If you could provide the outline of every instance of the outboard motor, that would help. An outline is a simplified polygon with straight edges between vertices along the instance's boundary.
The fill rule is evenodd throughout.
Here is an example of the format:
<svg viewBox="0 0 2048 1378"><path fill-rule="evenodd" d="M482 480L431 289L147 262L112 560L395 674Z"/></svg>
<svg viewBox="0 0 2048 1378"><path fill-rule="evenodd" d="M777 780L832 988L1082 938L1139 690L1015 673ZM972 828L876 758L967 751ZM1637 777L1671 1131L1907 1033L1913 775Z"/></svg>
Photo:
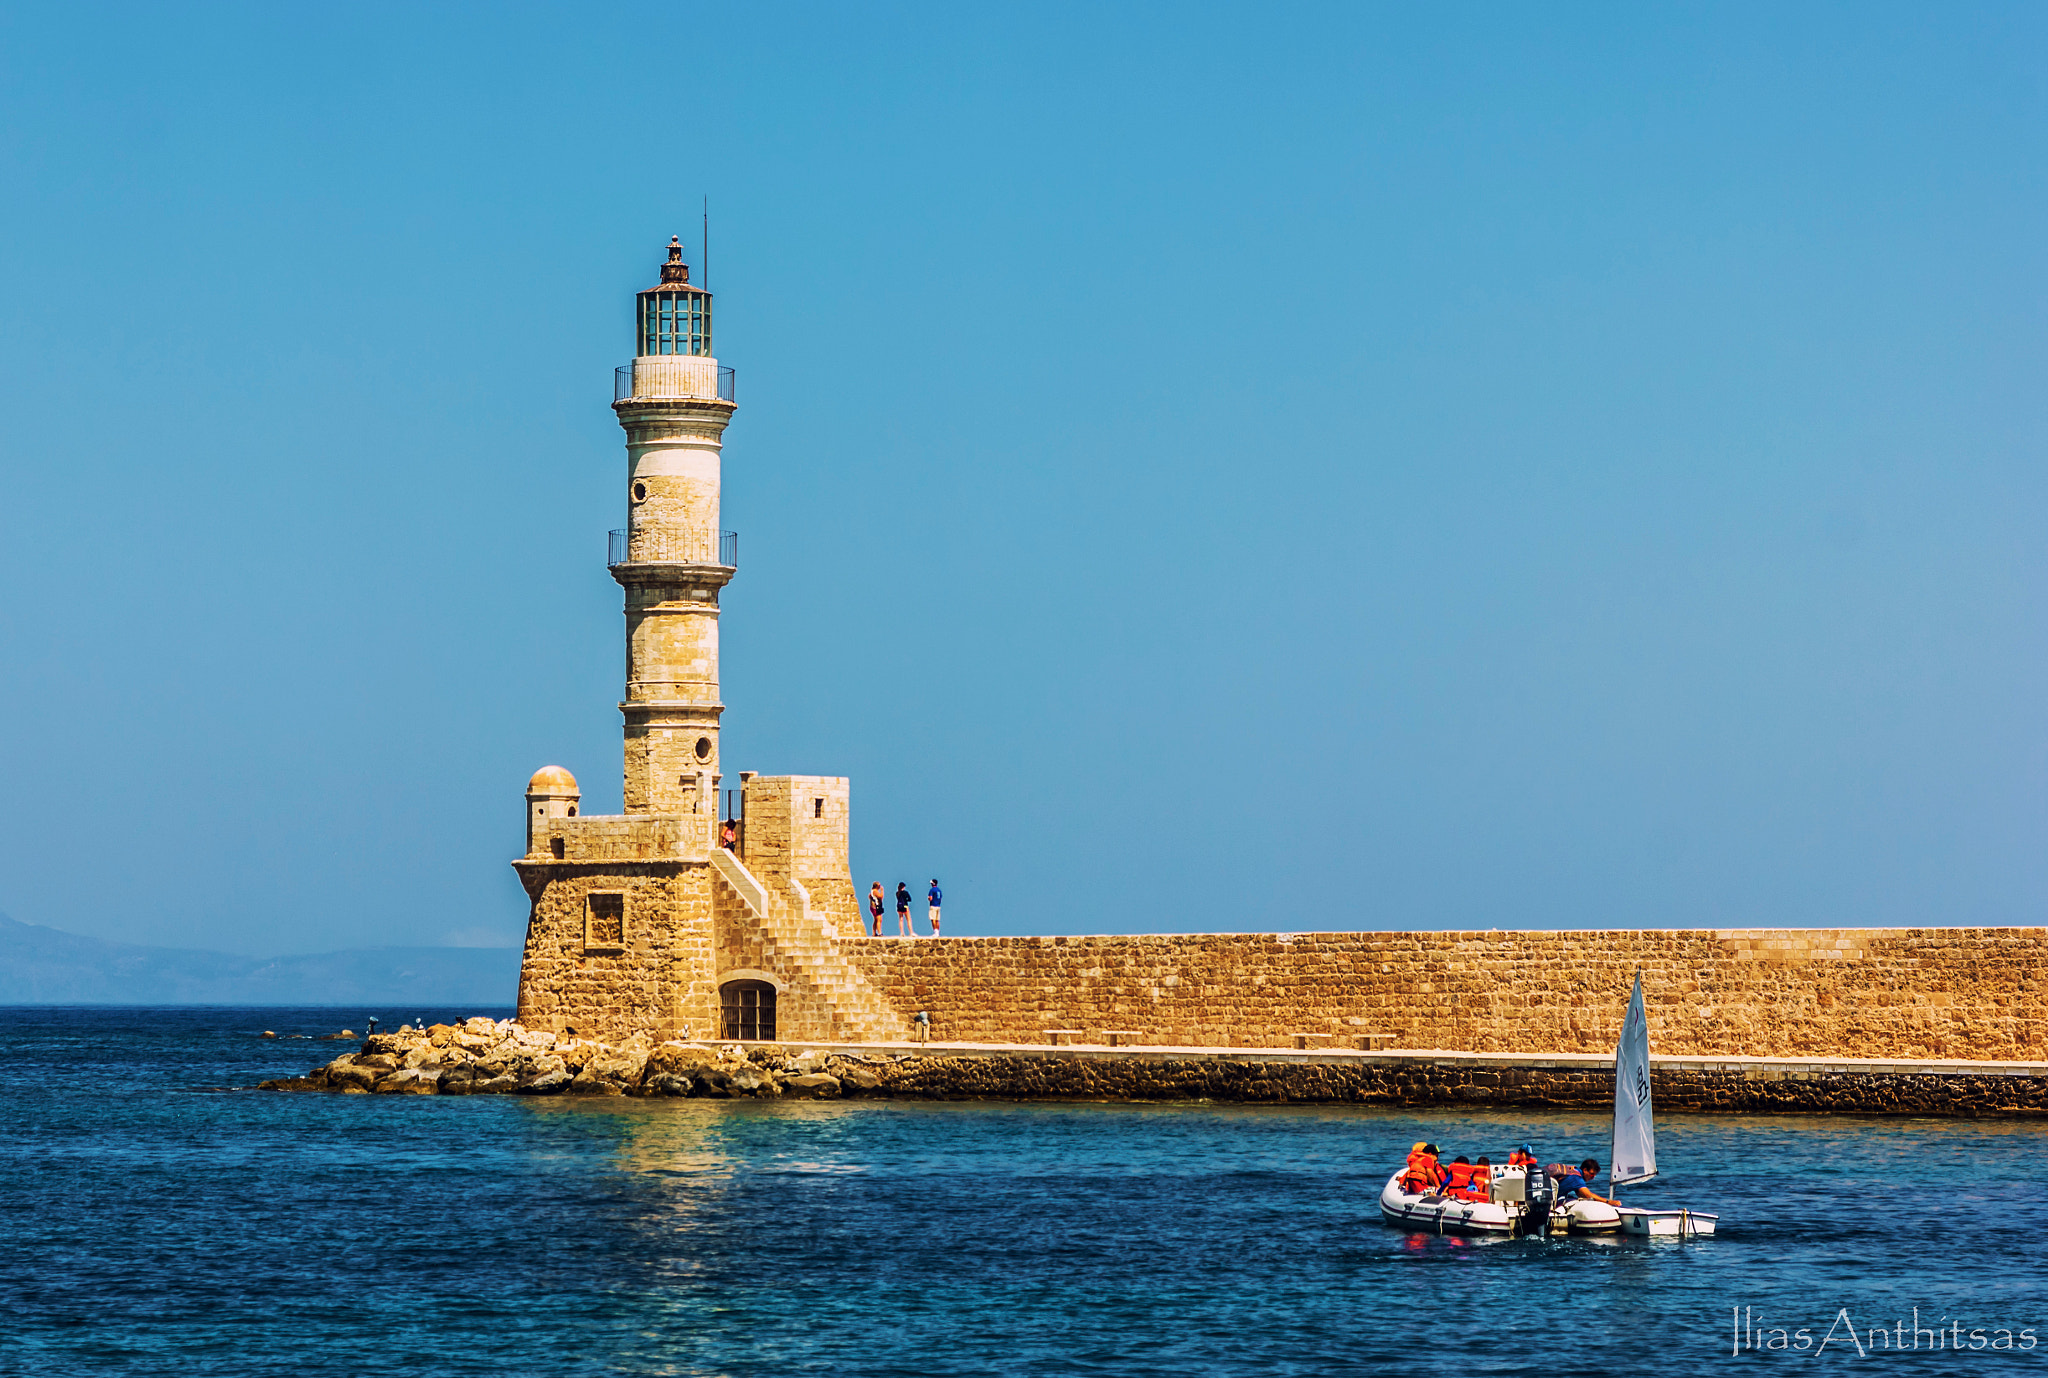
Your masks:
<svg viewBox="0 0 2048 1378"><path fill-rule="evenodd" d="M1525 1195L1522 1228L1524 1234L1542 1235L1545 1231L1548 1220L1557 1203L1556 1182L1541 1168L1532 1164L1527 1170L1524 1188Z"/></svg>

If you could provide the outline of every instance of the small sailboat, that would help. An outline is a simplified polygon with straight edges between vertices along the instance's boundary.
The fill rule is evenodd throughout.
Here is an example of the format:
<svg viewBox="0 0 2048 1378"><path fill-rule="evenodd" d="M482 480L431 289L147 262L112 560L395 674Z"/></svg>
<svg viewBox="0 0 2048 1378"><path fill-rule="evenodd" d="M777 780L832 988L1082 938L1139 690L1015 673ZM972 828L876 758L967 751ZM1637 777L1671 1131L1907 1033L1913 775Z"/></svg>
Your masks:
<svg viewBox="0 0 2048 1378"><path fill-rule="evenodd" d="M1657 1175L1657 1166L1647 1027L1640 970L1638 970L1615 1057L1615 1107L1609 1164L1610 1191L1648 1181ZM1630 1206L1612 1207L1624 1235L1685 1237L1714 1235L1719 1216L1684 1209L1653 1210Z"/></svg>

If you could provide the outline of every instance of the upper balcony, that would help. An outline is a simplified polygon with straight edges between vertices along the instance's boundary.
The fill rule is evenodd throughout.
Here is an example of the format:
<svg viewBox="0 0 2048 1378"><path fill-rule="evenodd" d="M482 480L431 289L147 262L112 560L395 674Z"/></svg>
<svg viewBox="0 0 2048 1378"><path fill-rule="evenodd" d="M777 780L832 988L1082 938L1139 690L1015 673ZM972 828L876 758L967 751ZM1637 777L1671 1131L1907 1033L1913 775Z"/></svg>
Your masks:
<svg viewBox="0 0 2048 1378"><path fill-rule="evenodd" d="M735 371L707 356L672 354L640 357L615 370L615 401L718 400L730 403L735 400Z"/></svg>
<svg viewBox="0 0 2048 1378"><path fill-rule="evenodd" d="M609 531L607 565L612 568L627 564L660 563L710 565L737 568L739 537L734 531L717 532L715 542L711 532L674 531L663 528L628 528Z"/></svg>

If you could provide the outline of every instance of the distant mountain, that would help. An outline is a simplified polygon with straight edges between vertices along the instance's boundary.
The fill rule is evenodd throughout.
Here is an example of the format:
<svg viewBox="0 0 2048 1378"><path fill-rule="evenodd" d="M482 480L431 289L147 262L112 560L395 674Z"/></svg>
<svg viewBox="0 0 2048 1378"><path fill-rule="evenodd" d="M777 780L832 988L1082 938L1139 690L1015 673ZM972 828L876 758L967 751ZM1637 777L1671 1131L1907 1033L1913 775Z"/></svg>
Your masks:
<svg viewBox="0 0 2048 1378"><path fill-rule="evenodd" d="M201 950L152 947L110 942L0 917L0 1004L174 1004L309 1005L409 1002L450 1005L509 1006L515 1004L521 952L515 948L388 947L266 959L241 957Z"/></svg>

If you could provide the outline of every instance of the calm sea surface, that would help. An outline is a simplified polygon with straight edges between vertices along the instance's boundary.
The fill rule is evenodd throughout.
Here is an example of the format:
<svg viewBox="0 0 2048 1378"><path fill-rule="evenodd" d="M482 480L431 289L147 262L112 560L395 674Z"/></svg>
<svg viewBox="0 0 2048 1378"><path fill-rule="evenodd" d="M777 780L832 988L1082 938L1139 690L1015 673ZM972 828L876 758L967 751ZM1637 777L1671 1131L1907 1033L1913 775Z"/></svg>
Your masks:
<svg viewBox="0 0 2048 1378"><path fill-rule="evenodd" d="M1887 1373L2039 1372L2048 1360L2048 1125L1927 1120L1665 1116L1659 1143L1669 1179L1623 1197L1722 1212L1723 1233L1711 1242L1471 1242L1405 1235L1378 1222L1376 1193L1416 1138L1496 1160L1526 1135L1547 1159L1606 1154L1607 1122L1594 1114L1416 1114L1329 1108L669 1101L275 1095L245 1088L303 1070L348 1045L260 1040L258 1034L362 1029L363 1010L0 1010L8 1184L0 1199L0 1371L25 1374L348 1375L1158 1374L1687 1374L1769 1369ZM1808 1331L1808 1349L1732 1351L1745 1317L1757 1345ZM2001 1330L2036 1332L2032 1351L1992 1351ZM502 1011L388 1009L387 1022ZM1918 1351L1872 1349L1876 1329ZM1838 1315L1846 1307L1867 1353L1859 1356Z"/></svg>

